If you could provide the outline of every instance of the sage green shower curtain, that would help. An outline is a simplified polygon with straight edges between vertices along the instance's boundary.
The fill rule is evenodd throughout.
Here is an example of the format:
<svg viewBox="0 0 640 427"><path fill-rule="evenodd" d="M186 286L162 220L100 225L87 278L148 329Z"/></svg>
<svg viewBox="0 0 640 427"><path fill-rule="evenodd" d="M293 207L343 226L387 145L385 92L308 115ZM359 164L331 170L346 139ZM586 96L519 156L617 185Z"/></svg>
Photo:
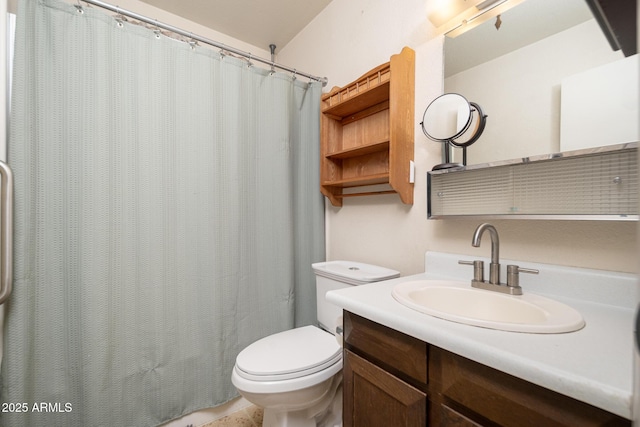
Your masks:
<svg viewBox="0 0 640 427"><path fill-rule="evenodd" d="M0 402L24 403L23 412L0 412L1 426L153 426L204 407L214 406L237 396L229 378L237 353L252 341L274 332L315 322L315 285L311 264L324 258L323 201L318 190L320 85L250 66L246 61L160 35L139 26L117 20L98 9L54 0L22 0L19 5L8 160L15 174L15 290L7 306L0 386Z"/></svg>

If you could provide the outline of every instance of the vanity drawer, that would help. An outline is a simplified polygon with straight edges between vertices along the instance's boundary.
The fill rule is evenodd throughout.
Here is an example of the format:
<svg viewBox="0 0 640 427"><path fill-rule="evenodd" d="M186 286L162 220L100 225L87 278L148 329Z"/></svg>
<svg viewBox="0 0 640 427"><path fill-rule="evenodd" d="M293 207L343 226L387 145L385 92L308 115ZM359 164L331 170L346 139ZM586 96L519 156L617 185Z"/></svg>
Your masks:
<svg viewBox="0 0 640 427"><path fill-rule="evenodd" d="M444 420L453 412L449 408L454 408L458 416L467 417L480 425L498 425L506 427L525 427L554 426L561 427L630 426L631 422L616 415L499 371L436 347L431 346L430 351L429 382L434 391L432 398L436 404L449 409L441 411ZM462 423L457 425L474 425Z"/></svg>
<svg viewBox="0 0 640 427"><path fill-rule="evenodd" d="M426 386L428 373L427 368L428 363L427 354L428 345L422 341L349 312L344 311L344 329L345 347L354 352L372 361L397 376L417 386L421 385Z"/></svg>

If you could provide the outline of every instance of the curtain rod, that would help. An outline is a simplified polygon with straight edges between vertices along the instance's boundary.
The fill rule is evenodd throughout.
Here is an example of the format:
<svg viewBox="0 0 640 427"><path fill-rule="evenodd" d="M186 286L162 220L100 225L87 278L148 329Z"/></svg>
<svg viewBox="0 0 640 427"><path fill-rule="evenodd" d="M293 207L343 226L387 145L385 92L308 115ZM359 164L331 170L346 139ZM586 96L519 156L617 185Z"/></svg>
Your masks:
<svg viewBox="0 0 640 427"><path fill-rule="evenodd" d="M327 77L319 77L306 73L302 72L290 67L276 63L272 60L269 60L254 56L251 53L243 51L192 33L147 17L98 0L82 0L83 2L103 8L111 11L146 23L157 27L183 36L215 47L223 50L249 59L249 61L257 61L275 68L290 72L295 76L298 75L316 81L321 82L323 87L327 85L328 81Z"/></svg>

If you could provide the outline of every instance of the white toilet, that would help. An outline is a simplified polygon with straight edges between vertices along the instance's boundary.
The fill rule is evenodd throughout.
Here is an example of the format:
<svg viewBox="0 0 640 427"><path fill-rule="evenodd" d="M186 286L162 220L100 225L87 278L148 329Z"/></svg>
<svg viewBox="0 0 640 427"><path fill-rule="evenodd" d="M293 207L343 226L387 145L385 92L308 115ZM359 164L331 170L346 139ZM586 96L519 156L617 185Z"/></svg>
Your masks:
<svg viewBox="0 0 640 427"><path fill-rule="evenodd" d="M232 376L232 383L247 400L264 409L263 427L297 427L342 426L342 353L341 338L334 335L336 326L342 326L342 309L324 300L327 291L399 277L399 272L381 267L349 261L332 261L312 264L316 277L318 326L306 326L278 333L259 340L250 345L238 354Z"/></svg>

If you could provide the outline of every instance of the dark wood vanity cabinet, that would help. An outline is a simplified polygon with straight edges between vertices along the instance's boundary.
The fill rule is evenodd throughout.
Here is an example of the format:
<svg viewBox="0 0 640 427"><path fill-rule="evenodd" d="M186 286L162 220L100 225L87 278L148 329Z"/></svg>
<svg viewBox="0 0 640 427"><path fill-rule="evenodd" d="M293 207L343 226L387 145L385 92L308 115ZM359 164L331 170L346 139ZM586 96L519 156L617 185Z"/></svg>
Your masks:
<svg viewBox="0 0 640 427"><path fill-rule="evenodd" d="M389 333L390 329L345 311L344 322L345 344L343 373L344 377L343 390L344 399L343 412L343 423L345 427L401 426L422 427L427 425L427 345L421 341L401 333Z"/></svg>
<svg viewBox="0 0 640 427"><path fill-rule="evenodd" d="M532 427L549 426L631 426L631 422L618 416L504 373L444 350L351 313L344 312L344 399L343 418L345 427L359 427L442 426L451 427L496 426Z"/></svg>

